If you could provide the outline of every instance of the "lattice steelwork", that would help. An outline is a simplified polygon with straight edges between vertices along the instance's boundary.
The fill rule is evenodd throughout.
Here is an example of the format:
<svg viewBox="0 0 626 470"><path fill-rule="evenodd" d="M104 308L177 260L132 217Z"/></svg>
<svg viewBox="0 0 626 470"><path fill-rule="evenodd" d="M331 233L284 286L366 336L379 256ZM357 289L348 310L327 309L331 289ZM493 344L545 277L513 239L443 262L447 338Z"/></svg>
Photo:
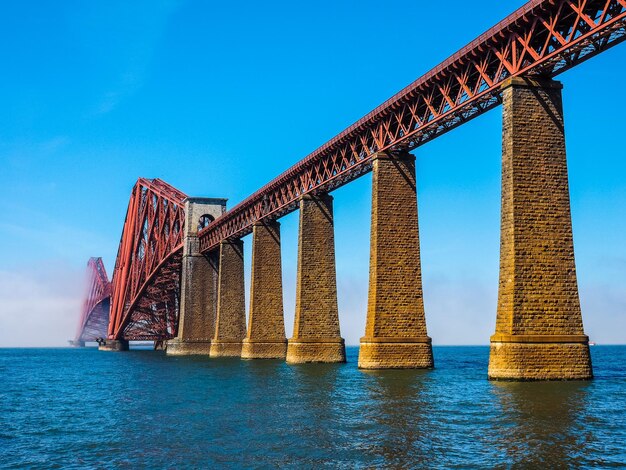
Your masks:
<svg viewBox="0 0 626 470"><path fill-rule="evenodd" d="M273 219L296 209L298 200L303 194L316 191L329 191L350 181L369 171L371 156L380 151L411 150L500 104L499 89L504 80L513 76L530 76L553 77L618 43L626 38L626 0L533 0L502 21L441 64L420 78L271 182L226 213L199 233L203 253L216 247L221 240L231 237L240 237L252 231L252 224L261 219Z"/></svg>
<svg viewBox="0 0 626 470"><path fill-rule="evenodd" d="M159 179L139 179L133 189L127 212L113 276L111 310L108 334L109 339L144 340L161 340L175 337L177 330L181 265L185 215L184 202L186 195Z"/></svg>
<svg viewBox="0 0 626 470"><path fill-rule="evenodd" d="M101 258L93 257L89 259L87 266L87 286L80 319L74 340L74 344L90 341L95 341L106 336L109 319L109 310L111 290L111 286Z"/></svg>

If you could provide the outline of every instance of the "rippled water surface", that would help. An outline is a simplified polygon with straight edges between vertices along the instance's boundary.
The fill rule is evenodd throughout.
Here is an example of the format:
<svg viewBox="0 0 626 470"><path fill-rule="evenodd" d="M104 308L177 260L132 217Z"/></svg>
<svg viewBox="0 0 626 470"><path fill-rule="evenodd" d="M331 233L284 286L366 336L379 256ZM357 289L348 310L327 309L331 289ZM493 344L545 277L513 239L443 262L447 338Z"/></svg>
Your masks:
<svg viewBox="0 0 626 470"><path fill-rule="evenodd" d="M436 370L363 372L356 368L357 348L348 348L348 364L290 366L280 361L248 361L166 357L162 352L144 351L106 353L91 349L0 349L0 467L19 468L171 468L268 467L285 466L295 468L339 467L353 468L394 467L618 467L626 465L626 347L592 347L596 379L590 382L506 383L487 381L488 347L435 347Z"/></svg>

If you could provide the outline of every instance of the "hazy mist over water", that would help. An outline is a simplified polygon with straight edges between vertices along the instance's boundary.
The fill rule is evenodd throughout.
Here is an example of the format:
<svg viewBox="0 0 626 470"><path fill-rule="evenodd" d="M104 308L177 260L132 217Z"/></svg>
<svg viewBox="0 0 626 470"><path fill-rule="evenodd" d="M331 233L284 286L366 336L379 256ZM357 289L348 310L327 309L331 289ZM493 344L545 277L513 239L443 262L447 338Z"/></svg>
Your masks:
<svg viewBox="0 0 626 470"><path fill-rule="evenodd" d="M491 382L487 380L488 347L434 347L436 369L429 371L401 371L361 372L356 365L358 348L348 348L348 364L291 366L279 361L165 357L162 352L103 353L93 349L0 349L0 468L186 468L231 467L264 468L280 466L295 468L340 467L348 468L397 467L605 467L626 465L626 346L599 346L591 348L596 379L589 382L557 382L537 383Z"/></svg>

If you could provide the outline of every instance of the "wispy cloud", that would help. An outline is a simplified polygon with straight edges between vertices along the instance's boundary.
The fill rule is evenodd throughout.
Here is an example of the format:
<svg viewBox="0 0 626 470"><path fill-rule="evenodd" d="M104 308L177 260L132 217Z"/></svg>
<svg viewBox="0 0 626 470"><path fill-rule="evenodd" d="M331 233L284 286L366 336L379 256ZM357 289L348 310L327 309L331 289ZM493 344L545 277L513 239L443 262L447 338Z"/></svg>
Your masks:
<svg viewBox="0 0 626 470"><path fill-rule="evenodd" d="M0 141L0 161L9 168L16 169L27 169L36 162L40 163L41 161L57 155L61 152L71 143L71 139L65 135L54 135L52 137L40 140L26 138L22 138L11 141Z"/></svg>
<svg viewBox="0 0 626 470"><path fill-rule="evenodd" d="M42 142L38 143L37 146L42 153L47 154L51 154L56 152L67 146L70 142L69 137L63 135L59 135L51 138Z"/></svg>
<svg viewBox="0 0 626 470"><path fill-rule="evenodd" d="M127 2L114 0L106 3L86 3L73 10L68 24L81 39L83 46L93 56L106 58L104 62L107 66L105 73L111 77L108 87L96 100L91 116L100 116L114 111L122 101L136 93L143 85L148 75L153 60L158 51L158 46L170 18L183 2L176 0L167 0Z"/></svg>
<svg viewBox="0 0 626 470"><path fill-rule="evenodd" d="M96 106L94 114L99 115L106 114L114 110L117 105L121 99L125 95L120 91L115 92L111 91L106 93L98 105Z"/></svg>
<svg viewBox="0 0 626 470"><path fill-rule="evenodd" d="M52 257L57 256L70 259L75 256L77 252L92 253L98 253L100 248L107 245L108 241L96 233L91 231L82 229L77 227L48 220L45 223L29 226L6 222L0 222L0 234L4 233L7 237L16 237L24 243L26 248L27 243L24 242L36 243L40 249L43 248Z"/></svg>

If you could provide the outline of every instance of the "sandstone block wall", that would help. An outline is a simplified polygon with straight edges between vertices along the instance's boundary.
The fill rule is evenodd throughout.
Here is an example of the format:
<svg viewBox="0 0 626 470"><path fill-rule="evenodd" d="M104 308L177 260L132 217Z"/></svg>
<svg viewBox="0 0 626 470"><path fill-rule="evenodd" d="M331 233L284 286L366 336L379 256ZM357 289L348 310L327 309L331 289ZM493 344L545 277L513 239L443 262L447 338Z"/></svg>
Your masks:
<svg viewBox="0 0 626 470"><path fill-rule="evenodd" d="M378 154L373 160L370 262L370 271L367 318L365 335L361 340L361 347L359 355L359 368L425 368L434 366L430 339L427 335L422 289L415 169L415 157L406 153L401 155Z"/></svg>
<svg viewBox="0 0 626 470"><path fill-rule="evenodd" d="M562 380L589 379L593 376L588 343L586 337L580 339L579 343L573 342L576 338L570 338L564 344L552 341L546 343L538 342L500 342L492 340L490 350L489 376L494 379L507 380Z"/></svg>
<svg viewBox="0 0 626 470"><path fill-rule="evenodd" d="M253 228L253 239L250 296L250 305L247 336L243 343L242 358L285 358L287 345L284 322L280 232L280 224L276 221L267 223L258 223Z"/></svg>
<svg viewBox="0 0 626 470"><path fill-rule="evenodd" d="M287 361L291 363L312 362L345 362L345 349L343 340L340 335L337 297L332 196L325 194L315 196L305 195L300 202L300 215L296 293L296 308L293 337L288 341Z"/></svg>
<svg viewBox="0 0 626 470"><path fill-rule="evenodd" d="M216 256L204 256L199 254L195 255L183 256L181 279L181 297L178 332L177 340L167 342L167 355L209 354L211 340L214 335L215 320L217 307L217 284L218 272Z"/></svg>
<svg viewBox="0 0 626 470"><path fill-rule="evenodd" d="M220 242L218 284L218 294L215 333L210 348L210 357L231 356L241 356L242 342L246 335L243 251L243 241L239 240L230 241L226 240Z"/></svg>
<svg viewBox="0 0 626 470"><path fill-rule="evenodd" d="M503 85L503 140L501 238L500 271L496 333L492 339L489 374L491 378L560 379L592 377L587 340L584 335L575 268L561 94L562 85L558 82L513 78ZM560 338L550 345L550 336L565 336L571 340Z"/></svg>
<svg viewBox="0 0 626 470"><path fill-rule="evenodd" d="M217 303L217 275L218 267L217 254L202 255L199 250L199 243L197 235L201 217L208 216L213 219L219 217L226 209L226 199L204 198L188 198L185 202L185 235L181 275L180 304L178 334L176 339L168 341L166 350L168 355L176 355L209 354L211 340L214 335L214 331Z"/></svg>

